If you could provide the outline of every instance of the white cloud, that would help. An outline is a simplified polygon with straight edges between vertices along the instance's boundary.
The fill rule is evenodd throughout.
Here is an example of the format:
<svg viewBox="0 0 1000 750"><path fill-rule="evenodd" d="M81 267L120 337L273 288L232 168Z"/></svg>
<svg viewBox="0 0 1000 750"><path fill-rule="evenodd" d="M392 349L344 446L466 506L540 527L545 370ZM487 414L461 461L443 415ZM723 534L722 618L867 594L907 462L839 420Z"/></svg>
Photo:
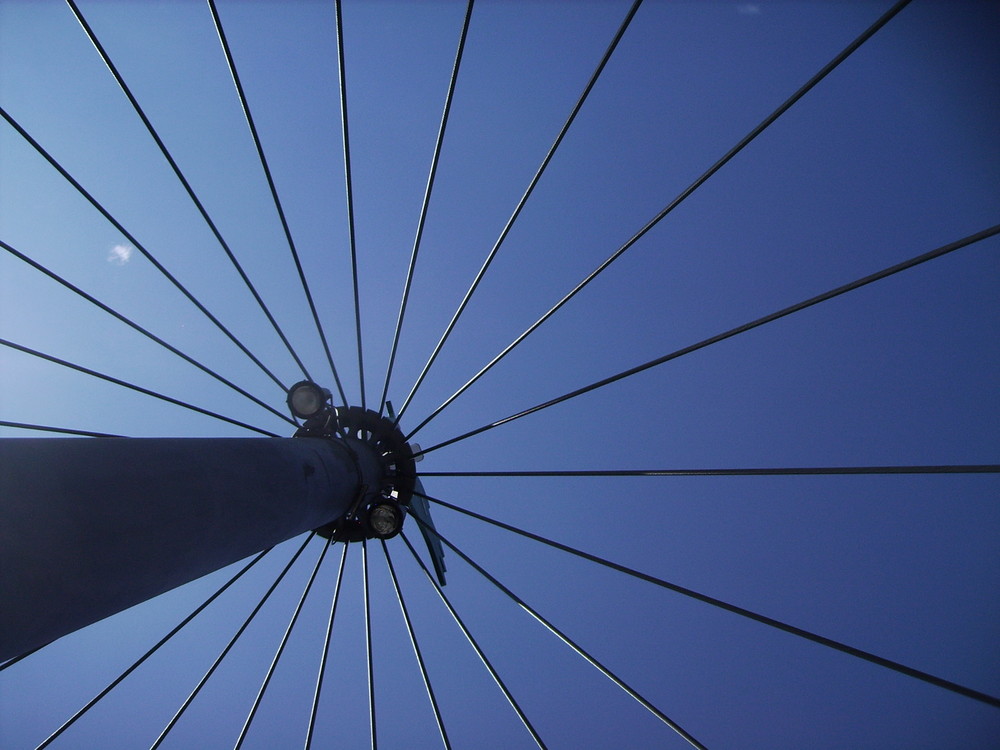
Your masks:
<svg viewBox="0 0 1000 750"><path fill-rule="evenodd" d="M107 256L107 262L119 265L123 265L129 261L134 250L131 246L120 244L111 247Z"/></svg>
<svg viewBox="0 0 1000 750"><path fill-rule="evenodd" d="M742 15L756 15L761 13L761 8L758 4L752 3L744 3L737 6L738 13Z"/></svg>

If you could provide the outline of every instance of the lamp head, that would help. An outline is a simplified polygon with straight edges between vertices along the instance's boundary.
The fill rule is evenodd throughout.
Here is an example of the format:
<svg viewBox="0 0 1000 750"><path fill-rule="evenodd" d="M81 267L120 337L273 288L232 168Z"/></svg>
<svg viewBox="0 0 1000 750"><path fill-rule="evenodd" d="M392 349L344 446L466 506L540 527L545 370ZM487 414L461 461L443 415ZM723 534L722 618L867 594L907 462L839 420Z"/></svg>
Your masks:
<svg viewBox="0 0 1000 750"><path fill-rule="evenodd" d="M388 539L398 534L402 527L404 519L404 513L398 504L390 500L384 500L371 505L368 509L365 521L369 533L372 537L380 539Z"/></svg>
<svg viewBox="0 0 1000 750"><path fill-rule="evenodd" d="M304 380L295 384L289 389L286 402L290 410L297 418L307 420L327 409L327 404L331 395L329 390L322 388L314 383Z"/></svg>

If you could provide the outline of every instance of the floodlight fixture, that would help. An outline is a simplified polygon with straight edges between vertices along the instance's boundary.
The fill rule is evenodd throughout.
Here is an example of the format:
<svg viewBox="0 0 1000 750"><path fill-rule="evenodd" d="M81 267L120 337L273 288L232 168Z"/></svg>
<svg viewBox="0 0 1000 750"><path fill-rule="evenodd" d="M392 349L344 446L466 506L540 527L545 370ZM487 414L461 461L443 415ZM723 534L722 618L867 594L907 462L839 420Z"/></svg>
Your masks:
<svg viewBox="0 0 1000 750"><path fill-rule="evenodd" d="M293 385L288 392L286 403L293 414L300 419L309 419L324 411L331 396L330 391L319 386L306 379Z"/></svg>
<svg viewBox="0 0 1000 750"><path fill-rule="evenodd" d="M388 539L398 534L402 527L404 519L404 513L398 504L390 500L384 500L370 505L365 519L368 532L371 537L381 539Z"/></svg>

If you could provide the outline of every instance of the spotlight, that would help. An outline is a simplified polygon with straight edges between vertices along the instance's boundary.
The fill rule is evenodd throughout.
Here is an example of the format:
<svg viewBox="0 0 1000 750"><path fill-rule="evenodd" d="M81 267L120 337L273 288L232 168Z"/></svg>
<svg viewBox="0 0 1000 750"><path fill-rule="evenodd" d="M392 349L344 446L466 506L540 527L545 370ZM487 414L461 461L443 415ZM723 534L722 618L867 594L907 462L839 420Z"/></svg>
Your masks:
<svg viewBox="0 0 1000 750"><path fill-rule="evenodd" d="M300 381L289 389L286 403L294 415L302 419L310 419L326 409L326 403L330 397L330 391L319 386L309 381Z"/></svg>
<svg viewBox="0 0 1000 750"><path fill-rule="evenodd" d="M366 525L371 536L380 539L388 539L398 534L402 527L404 518L403 510L393 501L381 501L369 506L366 517Z"/></svg>

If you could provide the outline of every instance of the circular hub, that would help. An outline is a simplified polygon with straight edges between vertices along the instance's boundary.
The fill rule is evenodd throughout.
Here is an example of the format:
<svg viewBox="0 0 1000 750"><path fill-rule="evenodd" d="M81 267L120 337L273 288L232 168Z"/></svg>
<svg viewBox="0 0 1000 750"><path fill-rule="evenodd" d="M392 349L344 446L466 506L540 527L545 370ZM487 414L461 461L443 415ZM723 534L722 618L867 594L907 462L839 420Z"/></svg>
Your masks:
<svg viewBox="0 0 1000 750"><path fill-rule="evenodd" d="M413 452L396 422L371 410L358 407L327 407L314 411L295 433L295 437L324 438L337 441L351 453L362 483L357 500L343 517L315 531L337 541L356 541L369 538L391 538L401 529L413 492L416 474Z"/></svg>

